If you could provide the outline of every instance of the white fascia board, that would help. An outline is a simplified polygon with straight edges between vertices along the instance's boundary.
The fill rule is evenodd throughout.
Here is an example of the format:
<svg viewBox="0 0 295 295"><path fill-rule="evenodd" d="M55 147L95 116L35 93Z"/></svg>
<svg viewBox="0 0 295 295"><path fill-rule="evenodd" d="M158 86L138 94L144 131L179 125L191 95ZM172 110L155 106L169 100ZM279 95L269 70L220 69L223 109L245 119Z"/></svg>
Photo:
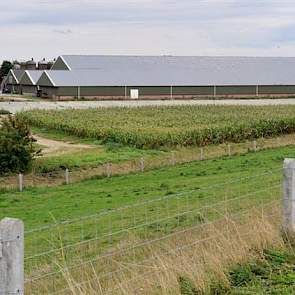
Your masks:
<svg viewBox="0 0 295 295"><path fill-rule="evenodd" d="M54 87L56 87L55 83L54 82L46 70L45 69L44 73L48 78ZM41 78L41 77L40 76L40 78Z"/></svg>
<svg viewBox="0 0 295 295"><path fill-rule="evenodd" d="M60 57L64 63L68 68L71 72L72 69L71 68L66 61L62 55Z"/></svg>
<svg viewBox="0 0 295 295"><path fill-rule="evenodd" d="M14 73L13 69L11 69L10 72L16 81L18 84L19 82Z"/></svg>
<svg viewBox="0 0 295 295"><path fill-rule="evenodd" d="M36 84L30 74L29 71L26 70L25 72L31 81L33 85L37 85ZM23 78L23 75L22 76Z"/></svg>

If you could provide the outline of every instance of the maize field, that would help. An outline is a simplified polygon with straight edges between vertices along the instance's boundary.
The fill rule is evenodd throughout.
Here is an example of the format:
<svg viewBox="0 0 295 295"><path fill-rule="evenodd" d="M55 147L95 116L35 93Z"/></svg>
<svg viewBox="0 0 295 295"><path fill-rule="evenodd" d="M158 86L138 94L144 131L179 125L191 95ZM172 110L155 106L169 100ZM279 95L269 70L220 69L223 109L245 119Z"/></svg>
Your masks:
<svg viewBox="0 0 295 295"><path fill-rule="evenodd" d="M33 126L50 130L60 131L83 138L92 138L100 140L104 143L111 142L134 146L140 148L156 148L168 146L189 146L193 145L200 146L230 142L240 142L265 137L271 137L295 132L295 106L180 106L178 107L157 107L93 109L81 110L36 110L23 112L16 114Z"/></svg>

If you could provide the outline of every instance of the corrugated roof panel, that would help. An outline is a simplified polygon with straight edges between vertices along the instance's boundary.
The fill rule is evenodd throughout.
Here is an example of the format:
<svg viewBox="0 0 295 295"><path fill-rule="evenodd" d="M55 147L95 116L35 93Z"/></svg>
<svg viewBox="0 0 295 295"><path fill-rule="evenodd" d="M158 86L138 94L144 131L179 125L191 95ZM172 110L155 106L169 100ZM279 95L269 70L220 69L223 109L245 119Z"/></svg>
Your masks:
<svg viewBox="0 0 295 295"><path fill-rule="evenodd" d="M219 85L295 85L295 58L291 57L186 57L164 56L84 56L64 55L63 57L72 69L72 71L47 71L56 86L168 86L196 86Z"/></svg>
<svg viewBox="0 0 295 295"><path fill-rule="evenodd" d="M27 70L28 73L33 81L32 81L35 86L37 82L41 76L43 72L44 71L38 70Z"/></svg>
<svg viewBox="0 0 295 295"><path fill-rule="evenodd" d="M16 78L18 83L19 83L20 80L25 71L20 69L13 69L11 70Z"/></svg>

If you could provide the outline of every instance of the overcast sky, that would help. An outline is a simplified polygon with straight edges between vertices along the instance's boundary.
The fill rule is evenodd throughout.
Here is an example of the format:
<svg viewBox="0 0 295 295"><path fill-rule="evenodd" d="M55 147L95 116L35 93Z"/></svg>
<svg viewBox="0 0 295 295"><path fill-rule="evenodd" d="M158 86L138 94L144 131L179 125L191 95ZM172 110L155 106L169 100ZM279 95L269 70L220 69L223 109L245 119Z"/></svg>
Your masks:
<svg viewBox="0 0 295 295"><path fill-rule="evenodd" d="M162 54L171 55L234 55L267 56L295 56L295 1L285 0L6 0L0 1L0 59L27 59L31 57L39 60L43 57L52 58L62 54L135 54L158 55Z"/></svg>

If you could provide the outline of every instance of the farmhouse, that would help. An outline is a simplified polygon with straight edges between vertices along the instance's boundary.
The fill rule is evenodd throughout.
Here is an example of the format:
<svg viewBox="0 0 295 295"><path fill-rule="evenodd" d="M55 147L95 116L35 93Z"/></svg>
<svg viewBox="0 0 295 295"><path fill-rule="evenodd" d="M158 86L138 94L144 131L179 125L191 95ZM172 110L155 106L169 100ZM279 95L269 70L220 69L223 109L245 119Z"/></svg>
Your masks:
<svg viewBox="0 0 295 295"><path fill-rule="evenodd" d="M283 96L295 94L295 58L283 57L191 57L169 56L107 56L65 55L57 58L50 71L44 71L37 83L44 96L60 98L74 97L79 98L118 98L122 99L153 98L164 98L169 99L202 97L239 96Z"/></svg>

